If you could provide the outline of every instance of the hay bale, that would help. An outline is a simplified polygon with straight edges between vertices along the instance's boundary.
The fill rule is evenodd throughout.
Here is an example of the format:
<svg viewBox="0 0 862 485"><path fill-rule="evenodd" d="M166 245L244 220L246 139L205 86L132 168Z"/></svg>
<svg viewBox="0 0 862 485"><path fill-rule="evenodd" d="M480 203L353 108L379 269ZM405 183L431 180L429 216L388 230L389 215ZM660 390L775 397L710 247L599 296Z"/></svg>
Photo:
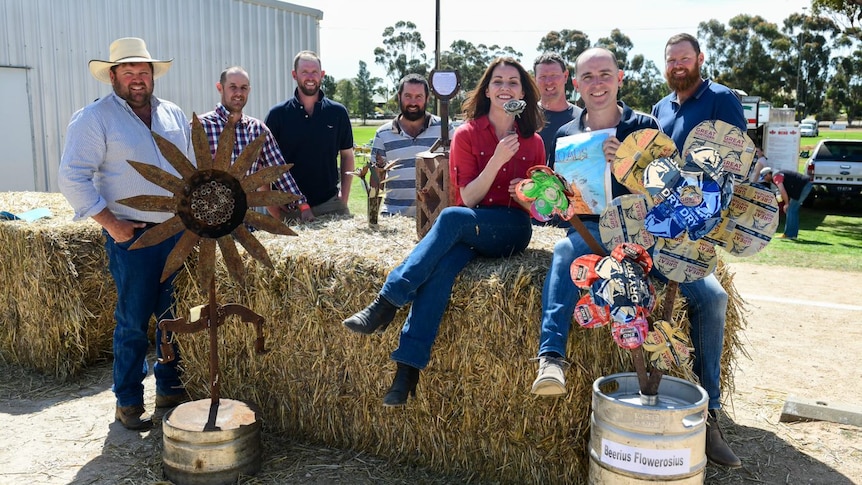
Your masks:
<svg viewBox="0 0 862 485"><path fill-rule="evenodd" d="M4 290L0 294L0 355L5 360L62 379L77 375L88 365L110 357L113 326L113 310L116 298L113 282L107 270L103 241L99 226L93 222L73 223L71 208L60 194L24 192L1 192L0 197L0 210L18 213L46 206L54 217L29 223L21 221L0 221L0 284Z"/></svg>
<svg viewBox="0 0 862 485"><path fill-rule="evenodd" d="M615 347L606 329L572 329L568 356L574 363L567 375L569 394L561 399L538 399L528 392L537 367L533 359L538 346L541 289L554 242L564 234L557 228L536 228L529 250L509 260L477 260L460 274L428 367L421 375L417 398L403 409L386 409L379 403L395 372L388 354L397 346L397 324L382 336L362 337L343 329L341 320L369 303L383 283L386 275L415 245L415 220L401 217L383 218L378 229L370 229L364 217L328 219L296 227L300 237L283 237L257 233L276 265L273 272L246 256L247 279L244 286L231 280L219 259L217 283L218 303L242 303L265 317L268 354L254 355L254 327L230 321L218 329L222 396L260 404L266 429L290 433L294 438L371 452L396 461L413 462L445 472L467 473L505 483L581 483L588 467L587 446L592 381L601 376L633 370L628 354ZM71 223L71 210L60 194L1 193L0 208L14 212L49 206L55 218L32 223L0 221L0 252L4 264L0 272L0 358L62 378L74 375L90 363L110 355L116 295L107 269L100 230L94 222ZM745 325L741 300L733 288L732 275L721 263L717 274L730 295L722 368L724 396L731 395L733 359L744 351L739 336ZM209 340L203 333L179 336L189 390L197 397L208 396ZM196 284L193 257L177 278L181 314L209 300ZM676 299L675 321L683 321L685 309L681 298Z"/></svg>
<svg viewBox="0 0 862 485"><path fill-rule="evenodd" d="M634 370L629 355L614 344L606 329L572 329L568 356L574 363L567 375L569 395L561 399L539 399L528 393L537 367L532 359L537 352L541 305L541 290L554 242L564 234L557 228L537 228L528 251L508 260L479 260L469 265L458 278L429 365L420 378L418 397L402 409L385 409L380 402L396 370L388 355L397 345L399 324L407 314L403 309L385 335L365 337L344 330L340 321L368 303L383 284L386 274L407 255L415 243L414 219L395 217L382 219L378 230L369 229L363 217L324 220L296 228L300 236L292 238L258 234L276 265L274 272L247 258L248 278L243 288L227 278L223 264L218 264L217 291L219 303L240 303L265 316L268 354L257 356L253 352L254 328L231 321L219 328L222 396L255 402L262 407L265 427L303 439L339 447L363 450L395 460L421 464L442 471L468 473L506 483L581 483L588 467L587 447L592 381L601 376ZM179 337L185 362L187 384L195 396L208 396L209 343L205 332ZM744 323L738 310L739 298L731 298L727 328L727 366L741 345L736 335ZM207 296L195 286L193 272L185 271L178 280L180 300L187 307L207 303ZM732 389L732 372L724 371L723 387ZM732 286L731 275L723 272L725 287ZM676 315L685 315L680 297Z"/></svg>

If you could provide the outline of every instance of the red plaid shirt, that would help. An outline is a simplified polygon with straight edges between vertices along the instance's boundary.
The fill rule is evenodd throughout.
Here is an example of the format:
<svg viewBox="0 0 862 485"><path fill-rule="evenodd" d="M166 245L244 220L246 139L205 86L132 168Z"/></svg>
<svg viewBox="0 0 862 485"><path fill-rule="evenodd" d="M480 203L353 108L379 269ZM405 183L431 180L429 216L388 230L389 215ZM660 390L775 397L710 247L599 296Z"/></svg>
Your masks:
<svg viewBox="0 0 862 485"><path fill-rule="evenodd" d="M254 140L259 136L265 136L266 140L262 147L259 157L252 165L248 172L250 174L267 167L286 164L277 144L270 131L262 121L243 114L241 120L236 123L235 130L236 140L232 154L231 163L235 162L240 153ZM204 114L199 117L208 138L211 154L215 156L219 136L227 122L229 112L220 102L213 111ZM272 184L274 189L298 195L302 197L291 205L296 207L307 202L289 171L288 171Z"/></svg>

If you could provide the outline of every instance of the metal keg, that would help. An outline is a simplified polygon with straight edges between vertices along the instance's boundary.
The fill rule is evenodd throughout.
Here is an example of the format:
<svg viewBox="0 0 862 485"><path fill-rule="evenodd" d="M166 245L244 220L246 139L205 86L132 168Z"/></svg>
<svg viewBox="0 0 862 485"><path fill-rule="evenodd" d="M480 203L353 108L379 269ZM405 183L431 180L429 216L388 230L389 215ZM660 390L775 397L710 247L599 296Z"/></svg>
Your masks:
<svg viewBox="0 0 862 485"><path fill-rule="evenodd" d="M623 373L599 378L593 384L590 444L589 484L653 484L657 482L675 484L703 484L706 463L705 448L708 395L702 387L681 379L665 376L661 380L657 398L645 399L640 395L637 374Z"/></svg>
<svg viewBox="0 0 862 485"><path fill-rule="evenodd" d="M236 483L240 475L253 475L260 469L262 456L261 437L261 425L257 418L257 412L244 402L221 398L214 410L210 399L205 399L182 404L168 413L163 420L163 467L165 476L178 485L216 485Z"/></svg>

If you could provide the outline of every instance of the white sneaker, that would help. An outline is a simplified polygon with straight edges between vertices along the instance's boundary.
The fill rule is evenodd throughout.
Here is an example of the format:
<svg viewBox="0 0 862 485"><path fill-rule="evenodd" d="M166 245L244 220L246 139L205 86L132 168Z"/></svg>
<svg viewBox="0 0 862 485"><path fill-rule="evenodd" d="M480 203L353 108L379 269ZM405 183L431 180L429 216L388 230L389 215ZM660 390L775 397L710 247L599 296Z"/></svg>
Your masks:
<svg viewBox="0 0 862 485"><path fill-rule="evenodd" d="M564 362L562 359L550 357L541 357L537 377L533 383L531 391L533 394L545 396L560 396L566 394L564 371L563 368Z"/></svg>

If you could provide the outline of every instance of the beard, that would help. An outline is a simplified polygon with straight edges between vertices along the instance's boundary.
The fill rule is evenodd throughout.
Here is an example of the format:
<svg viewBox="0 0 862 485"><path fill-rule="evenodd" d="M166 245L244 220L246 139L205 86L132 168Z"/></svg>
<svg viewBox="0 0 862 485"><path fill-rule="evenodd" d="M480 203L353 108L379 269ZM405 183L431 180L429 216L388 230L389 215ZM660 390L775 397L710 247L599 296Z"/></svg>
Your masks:
<svg viewBox="0 0 862 485"><path fill-rule="evenodd" d="M407 105L401 104L401 116L402 116L409 121L415 121L425 117L425 105L420 106L418 105ZM410 107L411 108L415 106L417 111L410 111Z"/></svg>
<svg viewBox="0 0 862 485"><path fill-rule="evenodd" d="M695 86L701 81L700 70L700 65L697 65L697 69L691 70L686 69L686 74L683 78L674 77L671 72L667 72L666 75L667 82L672 91L677 92L685 92Z"/></svg>
<svg viewBox="0 0 862 485"><path fill-rule="evenodd" d="M299 89L304 95L309 96L313 96L317 94L320 88L320 84L315 84L313 88L308 88L304 85L306 84L301 84L300 86L299 84Z"/></svg>

